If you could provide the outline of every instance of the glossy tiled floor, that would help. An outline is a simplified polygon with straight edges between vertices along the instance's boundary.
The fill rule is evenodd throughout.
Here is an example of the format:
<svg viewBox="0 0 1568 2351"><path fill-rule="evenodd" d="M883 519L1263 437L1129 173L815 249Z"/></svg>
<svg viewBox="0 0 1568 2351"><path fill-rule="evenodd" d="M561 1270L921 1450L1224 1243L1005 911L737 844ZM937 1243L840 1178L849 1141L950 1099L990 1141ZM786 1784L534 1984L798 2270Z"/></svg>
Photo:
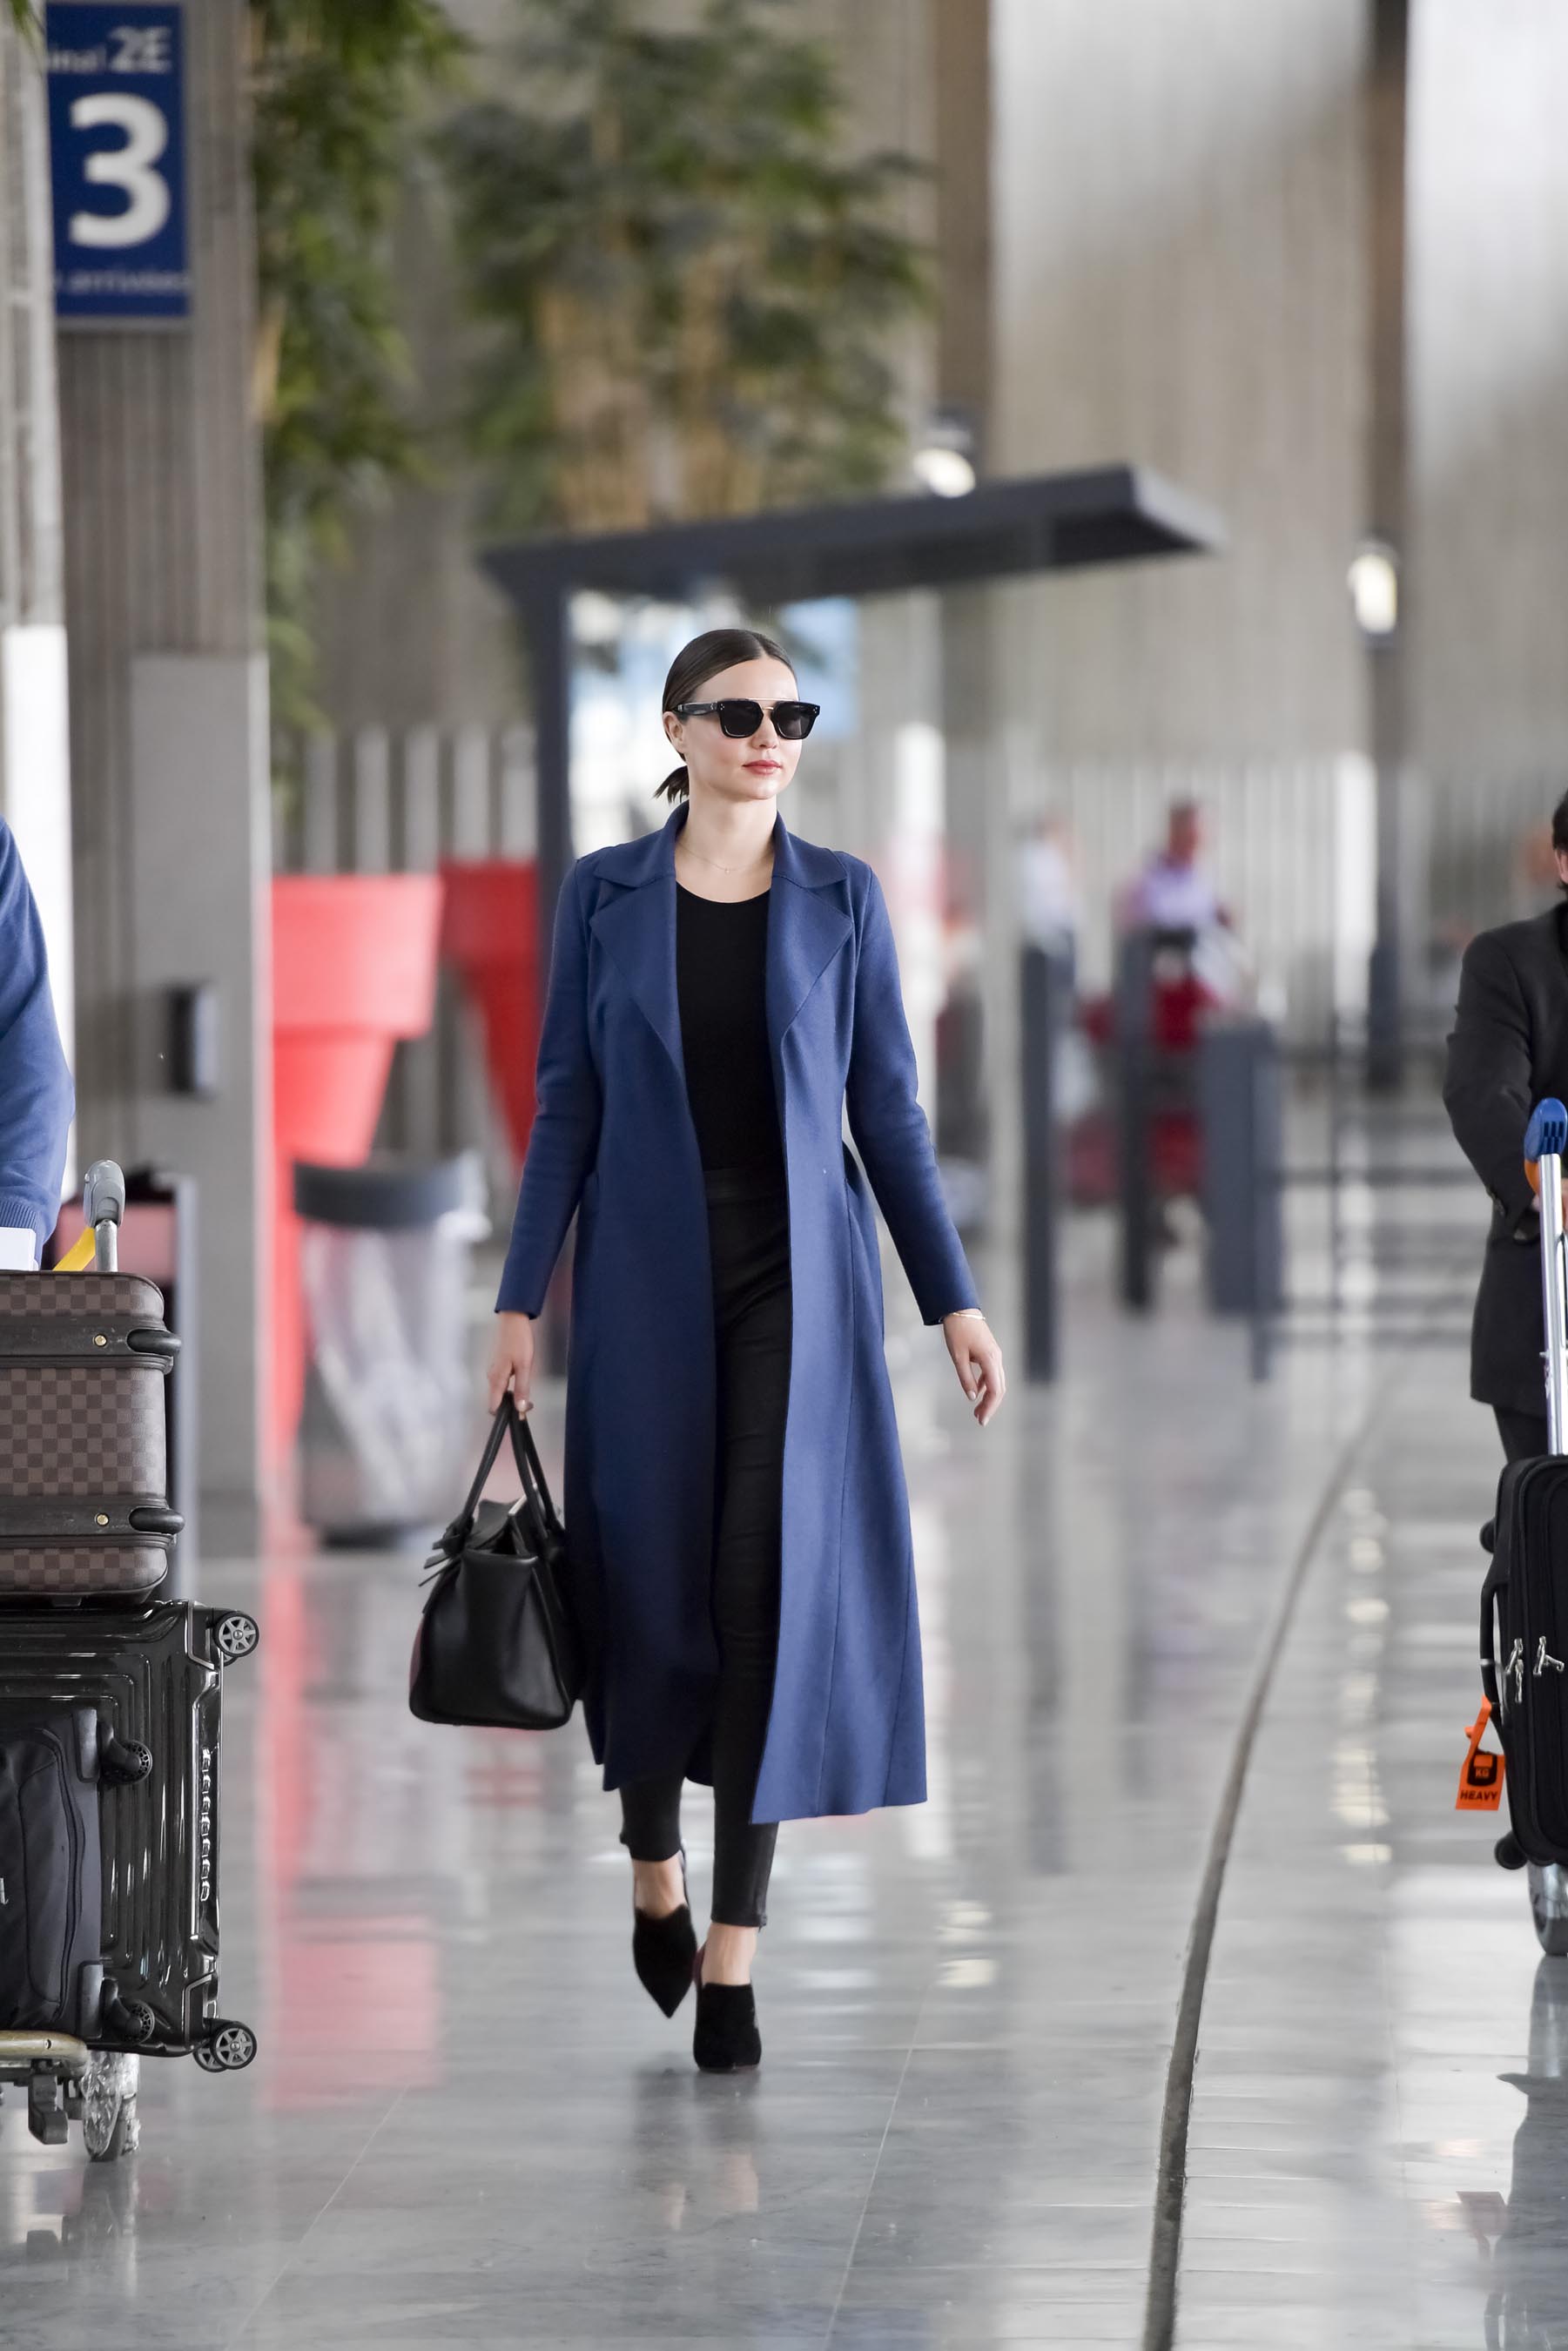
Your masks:
<svg viewBox="0 0 1568 2351"><path fill-rule="evenodd" d="M1252 1763L1214 1953L1193 2112L1179 2348L1268 2342L1279 2351L1328 2344L1381 2351L1568 2341L1568 1962L1541 1959L1521 1877L1502 1874L1489 1858L1498 1824L1452 1810L1465 1725L1475 1714L1479 1524L1500 1456L1482 1414L1456 1405L1449 1362L1424 1353L1402 1365L1372 1436L1355 1458L1311 1574Z"/></svg>
<svg viewBox="0 0 1568 2351"><path fill-rule="evenodd" d="M631 1977L625 1858L579 1729L536 1740L422 1728L402 1702L417 1571L407 1560L297 1557L209 1568L204 1595L256 1601L265 1647L231 1682L225 1800L225 2009L257 2026L263 2055L247 2075L209 2079L186 2064L145 2069L142 2153L112 2170L30 2142L14 2097L0 2118L0 2342L19 2346L834 2346L837 2351L1139 2342L1162 2097L1194 1900L1261 1635L1316 1511L1331 1501L1260 1739L1221 1912L1196 2084L1178 2345L1479 2345L1489 2294L1528 2273L1521 2230L1568 2197L1568 2141L1552 2053L1568 2027L1541 1987L1521 1887L1490 1865L1488 1832L1448 1809L1474 1695L1475 1532L1494 1475L1494 1444L1451 1343L1397 1357L1292 1348L1266 1388L1249 1384L1239 1335L1203 1322L1183 1271L1159 1320L1136 1329L1111 1315L1092 1239L1074 1306L1071 1380L1051 1395L1017 1385L992 1429L972 1428L942 1352L890 1271L890 1338L915 1514L927 1657L933 1800L922 1810L786 1829L758 1981L767 2062L755 2078L703 2078L689 2061L690 2005L666 2025ZM1568 2320L1568 2249L1556 2273L1516 2288ZM538 1427L553 1458L560 1396L546 1393ZM706 1826L695 1802L688 1841L700 1883Z"/></svg>

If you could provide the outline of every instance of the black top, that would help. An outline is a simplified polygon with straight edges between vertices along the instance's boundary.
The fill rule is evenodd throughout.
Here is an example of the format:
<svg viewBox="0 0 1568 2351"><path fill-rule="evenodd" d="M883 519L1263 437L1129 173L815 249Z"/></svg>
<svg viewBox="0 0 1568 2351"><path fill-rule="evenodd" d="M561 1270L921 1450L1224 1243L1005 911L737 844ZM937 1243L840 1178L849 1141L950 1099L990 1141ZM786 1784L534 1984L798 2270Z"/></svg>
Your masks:
<svg viewBox="0 0 1568 2351"><path fill-rule="evenodd" d="M677 987L686 1084L704 1169L742 1167L783 1177L783 1161L765 1008L766 956L770 890L739 902L715 902L677 884L676 956Z"/></svg>
<svg viewBox="0 0 1568 2351"><path fill-rule="evenodd" d="M1568 906L1476 935L1464 955L1453 1030L1449 1036L1444 1097L1456 1137L1494 1201L1472 1331L1471 1395L1485 1404L1544 1415L1543 1322L1537 1216L1523 1165L1522 1142L1531 1108L1545 1095L1568 1096Z"/></svg>

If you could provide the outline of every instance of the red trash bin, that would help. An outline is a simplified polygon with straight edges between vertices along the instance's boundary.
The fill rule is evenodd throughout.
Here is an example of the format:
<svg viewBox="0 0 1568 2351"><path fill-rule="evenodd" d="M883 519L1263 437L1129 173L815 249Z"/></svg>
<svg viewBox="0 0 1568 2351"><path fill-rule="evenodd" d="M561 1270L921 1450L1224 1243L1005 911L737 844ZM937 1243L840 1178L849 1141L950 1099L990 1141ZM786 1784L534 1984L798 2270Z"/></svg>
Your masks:
<svg viewBox="0 0 1568 2351"><path fill-rule="evenodd" d="M292 1209L292 1165L298 1159L329 1166L356 1165L371 1151L396 1041L426 1033L434 1014L443 884L439 874L336 874L277 876L273 883L274 1158L272 1215L274 1247L270 1458L275 1465L285 1458L296 1434L303 1394L304 1337L298 1272L298 1224Z"/></svg>

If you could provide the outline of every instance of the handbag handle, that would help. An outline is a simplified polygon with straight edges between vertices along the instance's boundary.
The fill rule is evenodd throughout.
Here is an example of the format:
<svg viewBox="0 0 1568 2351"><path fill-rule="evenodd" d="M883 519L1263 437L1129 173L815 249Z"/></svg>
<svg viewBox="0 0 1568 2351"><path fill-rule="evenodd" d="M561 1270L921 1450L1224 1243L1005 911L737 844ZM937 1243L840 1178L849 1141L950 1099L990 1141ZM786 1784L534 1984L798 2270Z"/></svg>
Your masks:
<svg viewBox="0 0 1568 2351"><path fill-rule="evenodd" d="M495 1414L479 1464L465 1504L443 1540L444 1545L459 1546L472 1529L485 1489L508 1434L525 1498L545 1530L559 1534L561 1531L544 1478L535 1442L525 1417L517 1413L513 1391L507 1388Z"/></svg>
<svg viewBox="0 0 1568 2351"><path fill-rule="evenodd" d="M486 1485L493 1470L507 1434L508 1413L515 1418L515 1405L509 1388L493 1418L480 1461L465 1501L443 1538L444 1544L462 1541L471 1531Z"/></svg>
<svg viewBox="0 0 1568 2351"><path fill-rule="evenodd" d="M539 1522L540 1531L559 1536L562 1531L544 1475L537 1447L527 1417L517 1412L512 1392L508 1390L503 1404L511 1407L511 1432L513 1453L526 1498Z"/></svg>

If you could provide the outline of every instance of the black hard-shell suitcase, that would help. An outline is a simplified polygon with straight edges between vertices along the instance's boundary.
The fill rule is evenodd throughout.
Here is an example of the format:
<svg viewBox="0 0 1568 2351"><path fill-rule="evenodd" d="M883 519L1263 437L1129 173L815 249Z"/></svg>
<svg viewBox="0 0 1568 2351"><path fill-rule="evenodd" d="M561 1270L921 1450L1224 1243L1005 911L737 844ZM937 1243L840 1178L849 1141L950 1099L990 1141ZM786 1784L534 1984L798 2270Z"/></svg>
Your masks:
<svg viewBox="0 0 1568 2351"><path fill-rule="evenodd" d="M155 1602L146 1607L7 1608L0 1613L0 1706L36 1716L87 1708L131 1754L144 1748L150 1760L145 1775L102 1794L98 1810L101 1855L100 1959L119 2005L106 2007L98 2030L81 2034L92 2044L160 2055L210 2052L217 2026L220 1720L222 1667L255 1646L256 1627L248 1615L189 1604Z"/></svg>
<svg viewBox="0 0 1568 2351"><path fill-rule="evenodd" d="M0 1607L0 1692L13 1718L92 1715L99 1741L98 1835L100 1986L96 2022L78 2013L78 2028L0 2029L0 2082L26 2085L29 2129L47 2145L64 2141L70 2120L81 2120L89 2156L109 2161L135 2149L141 2056L189 2054L213 2073L248 2065L257 2045L248 2027L217 2013L220 1725L223 1666L255 1648L257 1628L247 1614L180 1603L136 1604L89 1602L75 1609L53 1605ZM124 1764L112 1789L102 1784L104 1755Z"/></svg>

